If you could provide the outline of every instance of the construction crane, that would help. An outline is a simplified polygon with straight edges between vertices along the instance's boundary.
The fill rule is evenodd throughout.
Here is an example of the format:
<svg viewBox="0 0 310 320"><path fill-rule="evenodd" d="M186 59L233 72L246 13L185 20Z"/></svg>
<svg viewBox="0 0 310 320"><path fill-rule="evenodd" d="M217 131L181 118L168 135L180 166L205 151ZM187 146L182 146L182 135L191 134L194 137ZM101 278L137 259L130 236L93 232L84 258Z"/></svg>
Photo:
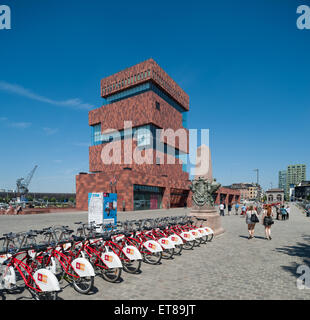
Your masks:
<svg viewBox="0 0 310 320"><path fill-rule="evenodd" d="M20 196L22 195L26 195L29 191L28 187L38 166L36 165L28 175L26 179L24 178L20 178L16 181L17 191L18 195Z"/></svg>

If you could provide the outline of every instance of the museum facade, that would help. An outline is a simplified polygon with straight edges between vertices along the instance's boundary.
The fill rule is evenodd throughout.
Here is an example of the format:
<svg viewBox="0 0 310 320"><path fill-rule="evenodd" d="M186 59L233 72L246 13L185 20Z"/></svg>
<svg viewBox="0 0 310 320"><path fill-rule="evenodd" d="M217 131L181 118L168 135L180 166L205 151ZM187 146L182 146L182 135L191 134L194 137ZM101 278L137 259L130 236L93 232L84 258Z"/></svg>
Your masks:
<svg viewBox="0 0 310 320"><path fill-rule="evenodd" d="M119 211L137 210L180 207L191 204L190 181L186 166L189 146L189 133L187 127L187 114L189 110L189 97L182 89L152 58L143 62L107 77L101 80L101 95L105 102L103 107L89 111L89 125L91 129L91 145L89 149L89 173L81 173L76 176L76 205L78 209L87 210L88 206L88 192L98 192L117 193Z"/></svg>

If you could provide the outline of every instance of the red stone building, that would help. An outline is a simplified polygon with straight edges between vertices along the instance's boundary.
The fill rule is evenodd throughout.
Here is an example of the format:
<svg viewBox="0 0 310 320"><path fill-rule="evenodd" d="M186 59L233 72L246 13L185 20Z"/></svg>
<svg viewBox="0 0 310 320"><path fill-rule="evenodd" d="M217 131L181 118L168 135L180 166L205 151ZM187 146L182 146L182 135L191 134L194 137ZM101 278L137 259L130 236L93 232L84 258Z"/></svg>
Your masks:
<svg viewBox="0 0 310 320"><path fill-rule="evenodd" d="M101 80L101 95L105 100L105 105L89 112L89 125L91 129L92 142L89 148L89 173L81 173L76 176L76 205L79 209L88 210L88 192L118 192L118 210L131 210L165 208L183 206L185 201L190 207L191 203L189 174L181 160L186 158L188 153L188 131L186 127L186 120L189 109L189 97L175 82L152 58ZM158 135L159 130L172 129L177 137L162 133Z"/></svg>
<svg viewBox="0 0 310 320"><path fill-rule="evenodd" d="M232 188L226 187L221 187L216 193L216 197L215 204L220 204L221 202L226 204L233 203L240 203L240 191Z"/></svg>

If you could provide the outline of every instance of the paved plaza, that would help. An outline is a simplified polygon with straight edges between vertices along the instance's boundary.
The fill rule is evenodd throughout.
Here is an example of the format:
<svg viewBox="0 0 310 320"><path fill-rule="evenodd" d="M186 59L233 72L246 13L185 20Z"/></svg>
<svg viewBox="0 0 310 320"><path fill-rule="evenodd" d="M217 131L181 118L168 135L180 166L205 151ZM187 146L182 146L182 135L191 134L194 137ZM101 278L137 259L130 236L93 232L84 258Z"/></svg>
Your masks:
<svg viewBox="0 0 310 320"><path fill-rule="evenodd" d="M79 300L86 299L103 300L135 299L139 300L148 299L172 300L195 299L310 299L310 289L301 290L297 288L296 281L299 276L296 272L297 267L302 264L310 265L310 237L309 232L310 220L293 205L289 221L276 221L272 228L272 241L265 240L264 227L260 224L256 226L254 239L248 240L247 228L244 217L234 215L222 217L222 223L226 232L209 243L190 251L183 250L182 255L176 257L172 260L162 260L161 264L153 266L143 263L141 274L134 275L123 272L121 283L110 283L97 276L95 280L95 291L86 296L78 293L72 288L64 283L58 298ZM87 221L87 212L76 212L74 213L62 213L22 216L0 216L0 234L10 231L16 232L47 227L53 225L68 225L73 227L76 221ZM190 209L177 209L137 212L119 213L119 220L185 214ZM7 300L22 299L30 299L30 295L26 289L20 296L5 295Z"/></svg>

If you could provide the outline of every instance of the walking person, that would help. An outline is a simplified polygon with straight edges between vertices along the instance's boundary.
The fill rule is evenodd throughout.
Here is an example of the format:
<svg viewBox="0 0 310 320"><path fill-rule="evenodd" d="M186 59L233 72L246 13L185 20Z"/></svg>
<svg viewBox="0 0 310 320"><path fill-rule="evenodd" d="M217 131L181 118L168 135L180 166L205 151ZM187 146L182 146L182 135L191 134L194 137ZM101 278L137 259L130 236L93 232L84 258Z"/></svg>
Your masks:
<svg viewBox="0 0 310 320"><path fill-rule="evenodd" d="M228 215L230 216L232 208L232 204L230 203L228 203Z"/></svg>
<svg viewBox="0 0 310 320"><path fill-rule="evenodd" d="M225 214L224 211L225 207L223 203L221 203L219 207L221 217L222 216L226 215Z"/></svg>
<svg viewBox="0 0 310 320"><path fill-rule="evenodd" d="M272 210L271 206L267 206L267 207L268 208L264 209L262 219L262 223L265 227L265 230L266 240L271 240L271 225L275 223L274 222L272 216Z"/></svg>
<svg viewBox="0 0 310 320"><path fill-rule="evenodd" d="M238 201L235 205L235 214L238 215L239 206Z"/></svg>
<svg viewBox="0 0 310 320"><path fill-rule="evenodd" d="M276 207L276 219L279 220L280 213L280 209L279 206L276 205L275 209Z"/></svg>
<svg viewBox="0 0 310 320"><path fill-rule="evenodd" d="M249 235L248 239L250 239L254 238L254 234L255 224L260 221L259 220L257 212L254 209L253 205L251 205L247 211L246 214L246 223L248 226L248 231Z"/></svg>
<svg viewBox="0 0 310 320"><path fill-rule="evenodd" d="M290 206L288 205L287 204L286 209L287 214L286 219L288 220L289 219L290 211Z"/></svg>
<svg viewBox="0 0 310 320"><path fill-rule="evenodd" d="M261 205L259 203L257 206L257 211L258 215L260 215L262 211L263 210Z"/></svg>
<svg viewBox="0 0 310 320"><path fill-rule="evenodd" d="M287 216L287 212L284 206L283 204L280 210L281 215L282 219L282 220L286 220Z"/></svg>
<svg viewBox="0 0 310 320"><path fill-rule="evenodd" d="M246 214L247 208L245 205L244 203L241 209L241 215L245 215Z"/></svg>

